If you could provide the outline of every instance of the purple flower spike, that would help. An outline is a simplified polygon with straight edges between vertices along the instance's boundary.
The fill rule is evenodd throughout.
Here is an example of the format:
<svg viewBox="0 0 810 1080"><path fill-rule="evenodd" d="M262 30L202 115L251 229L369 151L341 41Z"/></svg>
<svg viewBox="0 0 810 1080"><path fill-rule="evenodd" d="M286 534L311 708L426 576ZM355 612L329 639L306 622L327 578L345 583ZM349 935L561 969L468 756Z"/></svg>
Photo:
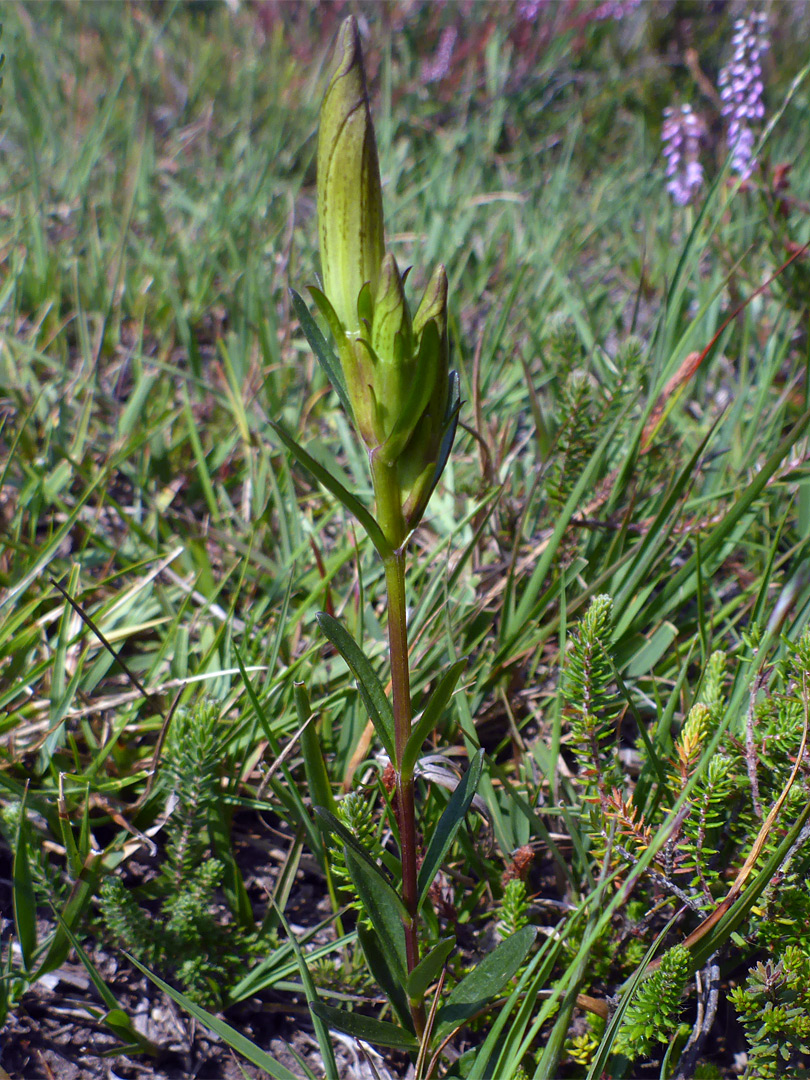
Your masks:
<svg viewBox="0 0 810 1080"><path fill-rule="evenodd" d="M686 103L679 108L665 108L662 130L663 151L666 161L667 189L677 205L684 206L688 204L703 184L703 168L699 160L700 141L704 133L703 122Z"/></svg>
<svg viewBox="0 0 810 1080"><path fill-rule="evenodd" d="M591 17L594 21L619 20L630 14L640 6L641 0L604 0L604 2L600 3L592 10Z"/></svg>
<svg viewBox="0 0 810 1080"><path fill-rule="evenodd" d="M541 9L547 4L548 0L519 0L517 7L517 17L519 21L528 22L532 22L536 20Z"/></svg>
<svg viewBox="0 0 810 1080"><path fill-rule="evenodd" d="M452 59L458 35L458 29L454 26L448 26L442 32L433 61L426 61L422 68L422 83L427 84L440 81L446 77L450 71Z"/></svg>
<svg viewBox="0 0 810 1080"><path fill-rule="evenodd" d="M755 141L753 126L764 118L762 56L768 48L767 34L767 16L762 12L755 12L735 22L732 44L734 49L731 61L721 69L718 81L722 106L722 114L727 126L727 142L731 157L731 169L745 179L750 176L756 164L753 153Z"/></svg>

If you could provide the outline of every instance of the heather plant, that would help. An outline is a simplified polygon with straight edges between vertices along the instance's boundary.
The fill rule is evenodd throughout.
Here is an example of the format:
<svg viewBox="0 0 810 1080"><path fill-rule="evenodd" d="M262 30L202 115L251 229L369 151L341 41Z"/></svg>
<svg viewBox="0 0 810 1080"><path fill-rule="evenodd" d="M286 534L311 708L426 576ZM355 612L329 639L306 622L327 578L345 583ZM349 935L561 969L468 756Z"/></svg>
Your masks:
<svg viewBox="0 0 810 1080"><path fill-rule="evenodd" d="M753 10L747 17L736 20L731 44L733 56L721 69L718 78L718 93L730 170L744 180L748 180L754 171L755 163L754 152L757 134L765 117L763 57L768 48L767 29L767 14ZM704 171L700 156L707 135L705 122L694 110L691 104L665 107L661 134L666 165L667 189L676 205L684 206L696 200L704 184Z"/></svg>
<svg viewBox="0 0 810 1080"><path fill-rule="evenodd" d="M664 122L662 128L662 137L666 162L667 189L677 205L685 206L699 194L704 182L703 168L699 158L703 125L689 104L684 104L678 109L671 107L664 109Z"/></svg>
<svg viewBox="0 0 810 1080"><path fill-rule="evenodd" d="M718 83L722 105L722 115L726 125L726 138L731 158L731 169L747 180L755 166L754 151L756 129L765 116L762 58L768 47L767 34L767 15L763 12L752 12L748 17L736 21L732 41L733 57L721 70Z"/></svg>
<svg viewBox="0 0 810 1080"><path fill-rule="evenodd" d="M217 737L219 709L214 702L202 702L192 709L181 711L174 717L161 772L169 814L163 866L156 882L142 900L114 874L104 879L99 896L103 925L116 945L161 974L173 974L191 1001L210 1008L221 1008L231 990L271 943L258 928L244 924L239 911L217 912L217 891L225 876L225 866L213 853L220 826L221 750Z"/></svg>

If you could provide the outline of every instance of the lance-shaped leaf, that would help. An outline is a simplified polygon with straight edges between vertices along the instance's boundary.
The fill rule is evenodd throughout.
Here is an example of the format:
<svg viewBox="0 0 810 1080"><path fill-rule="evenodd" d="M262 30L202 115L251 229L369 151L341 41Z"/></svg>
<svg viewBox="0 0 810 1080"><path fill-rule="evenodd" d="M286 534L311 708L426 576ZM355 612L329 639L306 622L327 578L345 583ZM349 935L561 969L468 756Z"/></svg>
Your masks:
<svg viewBox="0 0 810 1080"><path fill-rule="evenodd" d="M276 422L270 420L270 425L299 463L349 510L363 527L380 555L385 558L391 554L390 547L380 527L368 509L354 496L326 469L309 454Z"/></svg>
<svg viewBox="0 0 810 1080"><path fill-rule="evenodd" d="M418 907L421 908L432 883L451 844L475 796L483 768L483 750L479 750L473 758L467 771L451 797L442 815L434 832L418 877Z"/></svg>
<svg viewBox="0 0 810 1080"><path fill-rule="evenodd" d="M303 331L312 350L325 372L332 386L338 395L348 416L352 415L344 378L340 363L312 317L303 298L294 290L290 289L291 299ZM326 320L336 340L340 340L342 333L339 321L328 300L321 291L310 285L310 291L319 310Z"/></svg>
<svg viewBox="0 0 810 1080"><path fill-rule="evenodd" d="M308 1004L312 1010L312 1005L320 1000L314 983L299 943L291 929L280 907L275 905L276 914L287 935L295 956ZM338 1072L330 1037L323 1021L315 1013L313 1023L322 1057L327 1080L337 1080Z"/></svg>
<svg viewBox="0 0 810 1080"><path fill-rule="evenodd" d="M439 1039L474 1016L491 1002L518 970L526 957L536 937L537 927L525 926L504 940L490 953L455 987L437 1013L434 1038Z"/></svg>
<svg viewBox="0 0 810 1080"><path fill-rule="evenodd" d="M265 1071L274 1080L299 1080L299 1077L219 1017L207 1011L153 973L130 954L123 951L128 960L188 1013L197 1019L209 1030L213 1032L229 1046L249 1061Z"/></svg>
<svg viewBox="0 0 810 1080"><path fill-rule="evenodd" d="M13 866L13 907L15 926L26 971L31 971L37 946L36 899L30 862L31 832L27 817L27 787L19 808L19 817Z"/></svg>
<svg viewBox="0 0 810 1080"><path fill-rule="evenodd" d="M386 752L391 760L395 760L395 729L392 709L381 683L365 655L345 628L336 620L324 612L319 612L316 617L322 631L344 659L354 676L366 709Z"/></svg>
<svg viewBox="0 0 810 1080"><path fill-rule="evenodd" d="M376 864L372 857L348 828L332 813L320 806L316 806L315 811L324 830L335 834L347 845L351 847L360 858L364 859L372 870L382 877L386 884L390 884L384 870Z"/></svg>
<svg viewBox="0 0 810 1080"><path fill-rule="evenodd" d="M72 887L64 907L59 916L59 924L45 956L38 968L34 978L38 979L61 966L67 958L71 945L66 930L72 930L89 906L91 900L97 891L98 881L101 871L102 851L91 851L86 858L81 872Z"/></svg>
<svg viewBox="0 0 810 1080"><path fill-rule="evenodd" d="M402 901L394 890L379 873L372 870L364 859L359 858L352 847L347 844L344 848L346 866L364 909L371 921L383 952L388 959L397 982L404 986L406 966L406 953L403 920L407 915Z"/></svg>
<svg viewBox="0 0 810 1080"><path fill-rule="evenodd" d="M408 998L400 977L401 973L395 972L395 965L391 964L389 955L384 951L374 929L365 929L362 925L358 925L357 936L360 941L366 961L372 976L377 982L389 1000L401 1024L409 1031L413 1031L413 1023L410 1013Z"/></svg>
<svg viewBox="0 0 810 1080"><path fill-rule="evenodd" d="M383 1021L357 1013L352 1013L317 1001L311 1007L311 1011L325 1021L330 1027L377 1046L385 1046L406 1051L416 1051L419 1047L418 1041L414 1035L389 1022Z"/></svg>
<svg viewBox="0 0 810 1080"><path fill-rule="evenodd" d="M334 813L335 803L316 725L311 715L310 701L305 684L301 682L294 682L295 704L299 722L302 726L300 738L301 747L307 781L313 804L322 806Z"/></svg>
<svg viewBox="0 0 810 1080"><path fill-rule="evenodd" d="M456 687L459 678L467 663L466 657L454 663L443 675L431 695L428 703L419 718L415 721L403 754L401 769L402 775L407 778L412 774L415 764L425 740L435 728Z"/></svg>
<svg viewBox="0 0 810 1080"><path fill-rule="evenodd" d="M456 943L455 935L441 940L438 944L434 946L413 970L408 977L407 984L407 990L409 997L413 1000L421 999L430 985L437 979Z"/></svg>

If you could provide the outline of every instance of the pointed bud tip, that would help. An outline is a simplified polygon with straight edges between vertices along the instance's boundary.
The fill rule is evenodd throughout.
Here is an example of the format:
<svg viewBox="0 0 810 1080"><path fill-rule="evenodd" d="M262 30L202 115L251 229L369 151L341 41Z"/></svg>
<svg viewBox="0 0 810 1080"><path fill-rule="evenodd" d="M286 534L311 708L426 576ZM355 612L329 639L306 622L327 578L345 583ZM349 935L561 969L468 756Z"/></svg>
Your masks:
<svg viewBox="0 0 810 1080"><path fill-rule="evenodd" d="M380 278L378 286L378 296L383 296L393 286L397 286L401 283L402 279L399 273L395 257L391 252L387 252L384 256L380 268Z"/></svg>
<svg viewBox="0 0 810 1080"><path fill-rule="evenodd" d="M388 251L382 261L375 299L372 336L372 346L379 359L384 363L391 364L397 362L398 350L396 344L397 335L405 334L402 345L410 355L410 335L411 319L404 293L403 282L395 257ZM391 401L386 401L385 405L391 405Z"/></svg>
<svg viewBox="0 0 810 1080"><path fill-rule="evenodd" d="M352 14L345 19L340 28L335 52L338 59L338 64L332 77L332 81L346 74L355 64L360 63L362 71L362 57L358 26L356 18Z"/></svg>
<svg viewBox="0 0 810 1080"><path fill-rule="evenodd" d="M438 319L440 332L443 332L446 321L446 316L448 292L448 282L445 268L443 264L439 264L434 271L426 287L425 292L414 319L414 331L418 335L430 319Z"/></svg>

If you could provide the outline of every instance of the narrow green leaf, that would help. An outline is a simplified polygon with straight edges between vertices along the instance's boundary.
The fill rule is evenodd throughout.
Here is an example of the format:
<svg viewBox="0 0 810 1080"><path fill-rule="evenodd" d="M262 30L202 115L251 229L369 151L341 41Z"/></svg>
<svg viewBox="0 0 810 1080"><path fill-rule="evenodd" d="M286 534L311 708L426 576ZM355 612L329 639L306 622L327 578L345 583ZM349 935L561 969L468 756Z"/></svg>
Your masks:
<svg viewBox="0 0 810 1080"><path fill-rule="evenodd" d="M287 935L294 952L309 1007L320 1001L301 948L286 919L280 907L274 905L277 916ZM338 1073L332 1043L326 1027L317 1015L313 1012L313 1023L318 1041L325 1072L328 1080L338 1080Z"/></svg>
<svg viewBox="0 0 810 1080"><path fill-rule="evenodd" d="M290 289L291 299L303 331L312 350L325 372L332 386L339 397L347 414L351 419L353 415L346 389L341 365L310 313L305 301L295 290ZM319 310L328 323L333 334L337 337L342 330L338 319L324 294L314 286L310 286L310 292Z"/></svg>
<svg viewBox="0 0 810 1080"><path fill-rule="evenodd" d="M367 861L358 857L353 848L348 845L343 846L346 866L364 909L371 921L384 954L391 965L395 977L404 987L406 966L406 954L403 921L407 914L401 899L376 868L370 868Z"/></svg>
<svg viewBox="0 0 810 1080"><path fill-rule="evenodd" d="M64 774L60 773L59 778L59 794L57 802L58 820L63 844L66 850L69 870L74 879L81 873L84 857L87 853L82 854L76 841L69 815L63 789L64 779ZM88 787L85 792L85 813L90 800L87 796Z"/></svg>
<svg viewBox="0 0 810 1080"><path fill-rule="evenodd" d="M587 1080L598 1080L602 1076L625 1013L645 976L646 969L667 934L676 920L673 917L651 944L642 960L631 977L623 984L621 1001L611 1015L611 1020L602 1037L598 1050L587 1075Z"/></svg>
<svg viewBox="0 0 810 1080"><path fill-rule="evenodd" d="M456 943L455 935L443 939L433 947L408 976L406 989L409 997L413 999L421 999L430 985L437 979L447 959Z"/></svg>
<svg viewBox="0 0 810 1080"><path fill-rule="evenodd" d="M624 570L620 584L616 586L614 600L616 613L624 612L628 600L643 582L648 582L652 568L662 546L668 538L674 526L673 512L694 478L697 465L717 427L718 419L703 438L674 481L646 534L639 545L630 564ZM621 620L617 620L616 637L620 637L623 631Z"/></svg>
<svg viewBox="0 0 810 1080"><path fill-rule="evenodd" d="M431 694L430 699L421 716L414 724L403 754L401 769L403 775L409 777L412 773L423 743L428 736L435 728L456 687L459 678L467 663L466 657L454 663L444 674Z"/></svg>
<svg viewBox="0 0 810 1080"><path fill-rule="evenodd" d="M235 857L231 831L232 809L221 799L211 813L208 825L211 840L215 855L223 865L221 885L231 912L246 932L252 931L255 922L252 907L242 873Z"/></svg>
<svg viewBox="0 0 810 1080"><path fill-rule="evenodd" d="M395 973L389 957L383 950L374 931L358 925L357 936L361 944L365 958L372 976L386 995L403 1027L412 1032L413 1027L407 993L400 978Z"/></svg>
<svg viewBox="0 0 810 1080"><path fill-rule="evenodd" d="M156 1057L160 1053L159 1048L147 1040L136 1030L130 1017L123 1009L117 1007L102 1015L101 1020L122 1043L136 1047L138 1052L145 1052Z"/></svg>
<svg viewBox="0 0 810 1080"><path fill-rule="evenodd" d="M300 1080L296 1075L224 1021L191 1001L187 996L176 990L144 966L130 954L124 951L129 961L186 1011L197 1019L208 1029L224 1040L229 1046L253 1064L267 1072L273 1080Z"/></svg>
<svg viewBox="0 0 810 1080"><path fill-rule="evenodd" d="M30 831L26 814L27 790L20 806L13 866L13 908L16 931L22 954L23 962L26 971L31 972L37 944L36 911L36 901L30 863Z"/></svg>
<svg viewBox="0 0 810 1080"><path fill-rule="evenodd" d="M483 766L483 751L479 750L474 756L467 771L453 793L440 819L431 839L418 879L419 908L421 908L433 881L450 846L472 802L480 780Z"/></svg>
<svg viewBox="0 0 810 1080"><path fill-rule="evenodd" d="M389 557L391 551L390 546L386 540L378 523L368 509L353 495L337 479L290 436L279 423L271 420L270 425L299 463L349 510L363 527L382 558Z"/></svg>
<svg viewBox="0 0 810 1080"><path fill-rule="evenodd" d="M59 923L44 959L38 968L35 979L60 967L67 957L71 947L71 942L66 931L73 929L85 911L96 892L101 868L102 853L98 851L91 851L86 860L79 876L74 883L64 908L59 917Z"/></svg>
<svg viewBox="0 0 810 1080"><path fill-rule="evenodd" d="M792 428L770 456L759 467L753 480L743 491L738 500L725 512L721 521L701 544L700 553L703 564L707 565L709 561L727 540L732 531L762 492L796 441L806 433L810 412L806 412ZM662 617L674 607L682 608L696 586L696 554L692 555L663 585L660 592L655 594L654 603L656 610Z"/></svg>
<svg viewBox="0 0 810 1080"><path fill-rule="evenodd" d="M102 978L79 941L57 913L63 931L87 971L92 982L108 1011L106 1015L102 1014L99 1018L125 1043L130 1043L136 1052L158 1055L160 1049L146 1037L136 1030L127 1013L119 1007L115 997Z"/></svg>
<svg viewBox="0 0 810 1080"><path fill-rule="evenodd" d="M494 1077L512 1075L523 1056L520 1047L529 1025L536 1025L537 1031L557 1009L557 999L550 995L538 1010L538 997L541 990L548 988L558 958L564 947L566 929L571 928L576 915L568 920L561 920L551 935L546 937L518 977L507 999L498 1009L489 1025L486 1038L476 1049L475 1063L467 1080L490 1080Z"/></svg>
<svg viewBox="0 0 810 1080"><path fill-rule="evenodd" d="M119 1008L117 1000L108 987L78 940L69 928L62 924L72 947L76 952L81 962L84 966L100 997L109 1011ZM57 913L57 919L61 917Z"/></svg>
<svg viewBox="0 0 810 1080"><path fill-rule="evenodd" d="M352 637L339 622L324 612L319 612L316 617L321 629L343 658L349 667L357 682L358 688L370 718L390 760L395 761L395 733L393 711L379 679L365 655Z"/></svg>
<svg viewBox="0 0 810 1080"><path fill-rule="evenodd" d="M713 954L723 947L733 932L745 921L754 905L770 882L780 866L810 820L810 802L804 807L796 820L776 848L766 858L763 854L763 863L756 875L752 875L751 881L707 934L690 948L694 965L697 970L703 966Z"/></svg>
<svg viewBox="0 0 810 1080"><path fill-rule="evenodd" d="M378 1046L385 1046L406 1051L416 1051L420 1046L415 1036L391 1023L362 1015L358 1013L353 1013L318 1002L310 1008L333 1028Z"/></svg>
<svg viewBox="0 0 810 1080"><path fill-rule="evenodd" d="M459 378L457 371L451 371L449 377L448 405L444 421L443 433L433 475L429 484L423 493L418 503L411 512L410 516L412 520L419 521L441 477L451 453L458 425L461 402Z"/></svg>
<svg viewBox="0 0 810 1080"><path fill-rule="evenodd" d="M336 806L315 720L311 715L309 696L304 682L294 682L294 696L299 722L302 726L300 742L307 781L313 804L322 806L334 813Z"/></svg>
<svg viewBox="0 0 810 1080"><path fill-rule="evenodd" d="M536 937L537 927L526 926L511 935L503 941L490 953L456 986L438 1011L434 1038L439 1039L446 1033L472 1017L490 1003L517 971L527 955Z"/></svg>
<svg viewBox="0 0 810 1080"><path fill-rule="evenodd" d="M284 764L282 770L287 784L274 789L282 802L292 808L292 813L306 831L311 850L321 856L320 835L312 820L311 815L305 806L291 775ZM280 753L280 749L272 728L249 677L238 650L234 645L234 651L246 691L257 718L262 727L272 752L277 758Z"/></svg>

